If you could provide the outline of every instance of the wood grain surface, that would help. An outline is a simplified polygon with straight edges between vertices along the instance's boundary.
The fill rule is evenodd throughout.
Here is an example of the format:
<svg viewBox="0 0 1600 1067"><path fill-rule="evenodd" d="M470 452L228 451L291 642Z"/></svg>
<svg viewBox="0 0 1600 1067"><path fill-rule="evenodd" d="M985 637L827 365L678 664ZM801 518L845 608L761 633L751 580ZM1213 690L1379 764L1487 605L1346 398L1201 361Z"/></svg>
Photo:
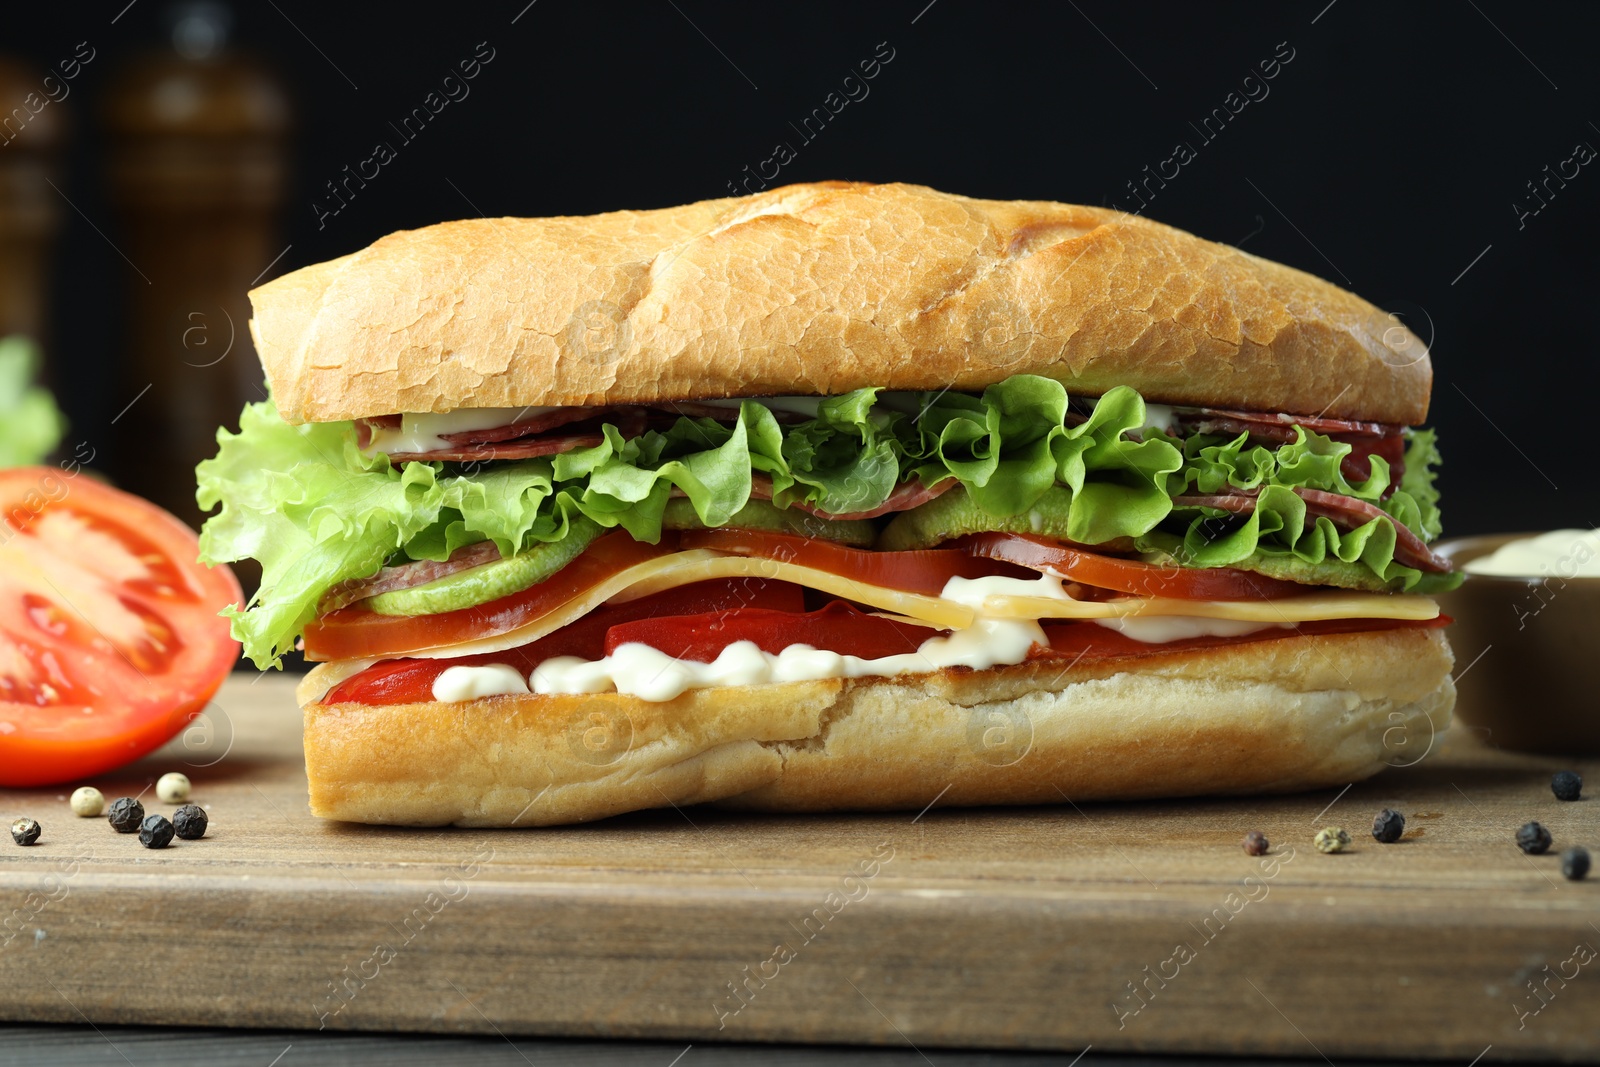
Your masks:
<svg viewBox="0 0 1600 1067"><path fill-rule="evenodd" d="M25 850L0 841L0 1019L35 1022L380 1030L708 1041L852 1042L913 1048L966 1047L1461 1059L1594 1059L1600 1051L1600 881L1564 882L1556 856L1524 857L1511 842L1517 825L1538 818L1565 845L1600 846L1600 805L1556 802L1547 787L1554 761L1491 752L1462 730L1438 740L1420 760L1344 790L1282 797L794 818L669 809L580 827L508 831L392 829L322 823L307 813L297 715L286 678L237 678L199 721L159 754L97 784L109 798L143 792L147 810L169 812L149 786L164 770L184 770L211 816L211 835L155 852L67 809L67 789L0 793L0 818L28 814L44 823L41 843ZM1407 838L1385 847L1366 833L1373 813L1387 805L1407 813ZM1321 855L1310 846L1316 828L1343 824L1356 840L1347 854ZM1252 828L1273 840L1267 857L1247 857L1238 842ZM1574 764L1600 789L1600 764Z"/></svg>

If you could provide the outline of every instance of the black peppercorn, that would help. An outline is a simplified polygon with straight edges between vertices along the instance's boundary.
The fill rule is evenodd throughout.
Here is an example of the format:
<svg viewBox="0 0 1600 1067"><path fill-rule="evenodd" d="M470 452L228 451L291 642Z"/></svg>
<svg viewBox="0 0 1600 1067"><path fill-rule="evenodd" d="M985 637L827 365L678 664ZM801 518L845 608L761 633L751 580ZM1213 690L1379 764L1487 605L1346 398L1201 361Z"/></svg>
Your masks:
<svg viewBox="0 0 1600 1067"><path fill-rule="evenodd" d="M1522 826L1516 833L1516 843L1523 852L1529 854L1542 854L1548 851L1552 843L1552 837L1548 830L1535 820Z"/></svg>
<svg viewBox="0 0 1600 1067"><path fill-rule="evenodd" d="M186 840L195 840L205 836L208 826L208 817L205 811L197 805L189 804L176 809L172 820L177 837Z"/></svg>
<svg viewBox="0 0 1600 1067"><path fill-rule="evenodd" d="M24 817L15 820L10 827L11 835L18 846L31 846L37 842L41 834L41 826L36 820Z"/></svg>
<svg viewBox="0 0 1600 1067"><path fill-rule="evenodd" d="M1577 801L1580 797L1582 786L1582 779L1580 775L1571 771L1562 771L1557 773L1552 777L1550 785L1552 792L1558 800L1567 801Z"/></svg>
<svg viewBox="0 0 1600 1067"><path fill-rule="evenodd" d="M1372 836L1381 843L1394 843L1400 839L1405 829L1405 818L1401 812L1385 808L1374 819L1372 829Z"/></svg>
<svg viewBox="0 0 1600 1067"><path fill-rule="evenodd" d="M153 814L143 820L139 833L140 843L146 847L154 849L166 847L174 837L174 826L163 815Z"/></svg>
<svg viewBox="0 0 1600 1067"><path fill-rule="evenodd" d="M1588 850L1580 846L1574 846L1565 850L1561 855L1561 870L1564 877L1570 880L1580 880L1585 878L1590 869L1591 862Z"/></svg>
<svg viewBox="0 0 1600 1067"><path fill-rule="evenodd" d="M139 831L141 824L145 817L144 809L137 799L124 797L113 801L108 810L108 819L113 829L120 833L133 833Z"/></svg>
<svg viewBox="0 0 1600 1067"><path fill-rule="evenodd" d="M1250 831L1244 838L1242 844L1245 852L1252 856L1258 856L1266 854L1270 847L1269 841L1261 831Z"/></svg>

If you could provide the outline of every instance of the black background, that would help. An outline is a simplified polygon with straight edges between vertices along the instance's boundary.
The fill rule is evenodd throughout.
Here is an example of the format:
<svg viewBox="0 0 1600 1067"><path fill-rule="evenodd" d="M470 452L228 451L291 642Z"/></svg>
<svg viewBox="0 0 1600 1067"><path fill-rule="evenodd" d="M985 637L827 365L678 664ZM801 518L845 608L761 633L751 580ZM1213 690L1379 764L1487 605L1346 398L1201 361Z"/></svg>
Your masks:
<svg viewBox="0 0 1600 1067"><path fill-rule="evenodd" d="M283 241L293 245L273 274L355 250L389 231L467 215L546 215L661 206L721 195L784 140L799 149L778 182L838 178L911 181L972 195L1136 206L1124 187L1187 140L1199 153L1150 203L1146 215L1333 279L1401 316L1432 346L1436 379L1431 420L1442 433L1447 534L1600 523L1600 480L1594 475L1596 358L1600 161L1586 167L1537 214L1520 220L1513 204L1581 141L1600 148L1596 5L1480 3L1132 4L1093 2L1010 5L960 0L788 5L669 0L607 5L558 0L439 4L263 0L235 5L234 44L266 60L287 81L297 109L292 187L285 204ZM165 8L154 0L6 7L2 47L47 68L87 38L100 53L75 84L78 127L63 190L113 239L92 112L119 57L164 43ZM84 217L69 211L57 273L54 380L75 426L104 425L124 399L116 390L119 314L133 274ZM451 105L339 214L319 222L312 204L345 164L353 165L482 41L495 51L467 98ZM894 51L863 99L850 104L809 144L791 129L883 42ZM1295 56L1217 138L1205 144L1192 128L1283 43Z"/></svg>

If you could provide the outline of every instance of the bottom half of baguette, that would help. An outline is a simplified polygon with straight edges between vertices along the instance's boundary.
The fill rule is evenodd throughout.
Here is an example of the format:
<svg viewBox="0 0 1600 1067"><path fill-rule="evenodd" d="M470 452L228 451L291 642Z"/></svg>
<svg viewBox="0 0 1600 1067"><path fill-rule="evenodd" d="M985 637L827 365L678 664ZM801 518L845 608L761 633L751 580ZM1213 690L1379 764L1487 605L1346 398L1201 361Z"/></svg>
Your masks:
<svg viewBox="0 0 1600 1067"><path fill-rule="evenodd" d="M709 802L770 811L918 809L928 805L986 805L1291 791L1343 784L1416 759L1448 725L1454 700L1450 646L1438 629L1404 628L1348 634L1292 637L1070 666L1044 661L980 671L960 669L873 679L825 680L691 690L668 702L650 702L621 694L500 696L460 702L378 706L312 703L305 708L305 748L312 811L321 817L367 823L492 827L570 824L640 809Z"/></svg>

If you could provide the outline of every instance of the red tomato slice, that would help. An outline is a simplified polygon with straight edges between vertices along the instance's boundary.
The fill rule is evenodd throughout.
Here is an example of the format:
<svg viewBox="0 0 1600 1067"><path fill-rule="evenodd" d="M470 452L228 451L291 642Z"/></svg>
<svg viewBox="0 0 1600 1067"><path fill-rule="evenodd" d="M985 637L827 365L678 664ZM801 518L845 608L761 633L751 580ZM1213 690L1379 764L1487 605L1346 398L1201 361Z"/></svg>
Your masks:
<svg viewBox="0 0 1600 1067"><path fill-rule="evenodd" d="M229 568L198 565L198 540L187 526L155 505L84 476L36 466L0 471L0 786L21 788L82 779L117 767L158 748L204 708L238 658L239 649L219 611L242 600L240 587Z"/></svg>
<svg viewBox="0 0 1600 1067"><path fill-rule="evenodd" d="M901 591L938 595L951 576L973 578L1008 572L1006 567L983 561L974 554L956 549L935 549L911 551L881 551L853 548L817 539L745 529L719 528L684 532L681 536L682 547L707 549L798 564L872 584Z"/></svg>
<svg viewBox="0 0 1600 1067"><path fill-rule="evenodd" d="M521 591L472 608L421 616L392 616L375 613L357 604L329 613L309 624L304 631L304 652L310 661L396 656L408 652L451 645L508 632L541 617L600 582L630 567L676 549L666 538L660 546L636 541L627 533L619 530L598 539L573 561L546 580Z"/></svg>
<svg viewBox="0 0 1600 1067"><path fill-rule="evenodd" d="M818 648L870 659L914 652L923 641L943 631L869 614L841 601L834 601L822 609L804 614L755 608L705 614L652 618L610 627L606 636L605 651L608 655L621 645L637 641L680 659L711 663L727 646L738 641L752 641L764 651L775 654L794 644L806 644Z"/></svg>
<svg viewBox="0 0 1600 1067"><path fill-rule="evenodd" d="M1103 555L1041 537L1008 533L982 533L960 538L951 543L973 555L1003 561L1038 571L1047 570L1090 586L1128 594L1199 600L1254 600L1282 598L1307 593L1308 586L1229 568L1199 568L1161 566Z"/></svg>
<svg viewBox="0 0 1600 1067"><path fill-rule="evenodd" d="M706 613L736 615L745 610L766 610L792 618L803 612L803 588L794 584L760 579L728 579L693 583L620 604L605 604L570 625L529 644L501 652L448 659L397 659L376 664L339 684L324 697L322 703L396 704L431 701L433 681L450 665L476 666L497 663L511 665L526 675L543 660L559 656L575 656L592 661L606 654L606 634L611 627L660 616L702 616Z"/></svg>

